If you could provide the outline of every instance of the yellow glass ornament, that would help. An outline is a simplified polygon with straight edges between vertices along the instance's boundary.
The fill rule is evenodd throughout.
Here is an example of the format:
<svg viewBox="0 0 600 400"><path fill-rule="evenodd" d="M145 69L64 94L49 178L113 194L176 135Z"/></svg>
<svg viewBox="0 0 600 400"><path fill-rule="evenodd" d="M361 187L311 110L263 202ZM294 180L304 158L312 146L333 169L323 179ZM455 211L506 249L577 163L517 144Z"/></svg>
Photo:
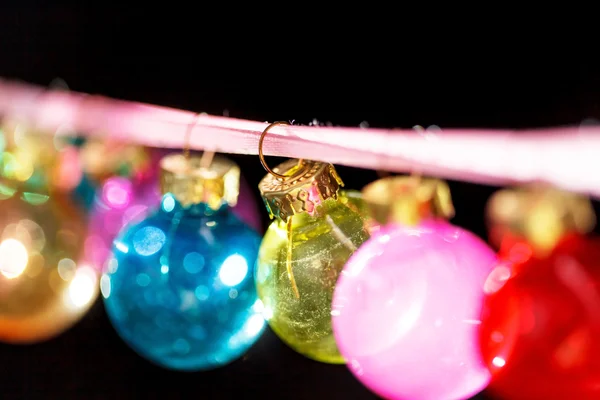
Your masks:
<svg viewBox="0 0 600 400"><path fill-rule="evenodd" d="M98 296L98 275L92 267L77 264L85 242L85 226L83 214L72 203L68 195L59 193L43 194L25 189L14 181L0 179L0 340L11 343L27 343L43 341L61 333L77 322L90 307Z"/></svg>
<svg viewBox="0 0 600 400"><path fill-rule="evenodd" d="M264 315L273 331L287 344L296 351L314 360L335 364L343 364L344 360L338 351L332 331L331 318L331 301L338 275L351 255L369 236L370 223L365 217L366 208L356 192L345 193L339 189L343 184L332 165L304 160L297 166L297 160L290 160L273 169L280 176L269 174L261 181L259 188L271 218L276 218L267 230L260 248L256 274L256 279L258 294L264 305Z"/></svg>

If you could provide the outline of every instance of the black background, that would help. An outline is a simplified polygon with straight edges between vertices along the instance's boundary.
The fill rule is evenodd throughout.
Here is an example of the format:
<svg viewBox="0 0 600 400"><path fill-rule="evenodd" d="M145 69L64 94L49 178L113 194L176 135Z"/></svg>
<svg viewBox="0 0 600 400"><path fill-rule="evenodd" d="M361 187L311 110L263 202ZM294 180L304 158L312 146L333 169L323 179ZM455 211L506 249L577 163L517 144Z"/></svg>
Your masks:
<svg viewBox="0 0 600 400"><path fill-rule="evenodd" d="M150 4L127 10L111 5L66 7L28 1L0 8L0 76L46 85L59 76L72 90L186 109L262 121L293 120L302 125L315 120L353 127L365 121L372 127L410 127L415 126L514 128L579 124L589 118L600 118L600 77L597 66L579 55L560 65L554 53L532 55L532 49L483 55L483 49L491 46L487 40L472 33L468 45L459 40L440 43L447 33L423 23L409 36L399 30L400 21L383 32L385 10L378 10L372 18L361 16L329 19L315 13L292 23L293 11L276 10L275 16L242 17L233 13L234 4L217 11L195 2L179 6L161 3L159 16L148 17ZM205 398L226 399L247 396L269 399L374 399L343 367L316 363L294 353L268 331L243 359L216 371L190 374L165 371L139 358L118 339L99 300L86 317L77 325L58 338L34 346L0 346L0 390L2 399L56 399ZM486 200L497 188L450 181L457 213L453 222L486 237L483 213ZM358 189L378 176L372 171L338 167L347 187ZM254 189L264 173L256 157L234 156Z"/></svg>

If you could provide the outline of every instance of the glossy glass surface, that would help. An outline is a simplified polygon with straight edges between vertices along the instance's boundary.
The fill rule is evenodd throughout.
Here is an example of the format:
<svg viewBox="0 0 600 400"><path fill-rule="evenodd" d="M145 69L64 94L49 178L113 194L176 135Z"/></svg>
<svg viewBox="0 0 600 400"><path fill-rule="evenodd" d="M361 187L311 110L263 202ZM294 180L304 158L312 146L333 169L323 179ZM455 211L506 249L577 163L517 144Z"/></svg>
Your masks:
<svg viewBox="0 0 600 400"><path fill-rule="evenodd" d="M300 214L292 216L291 254L286 223L277 220L272 223L265 235L260 249L256 281L259 295L265 306L265 316L271 327L282 340L296 351L315 360L330 363L345 363L337 349L331 328L331 301L334 289L339 273L350 256L369 236L365 218L352 207L348 207L347 200L343 197L339 200L329 199L324 202L316 215ZM290 255L290 267L297 290L295 292L288 269L288 255ZM360 204L360 198L352 200Z"/></svg>
<svg viewBox="0 0 600 400"><path fill-rule="evenodd" d="M482 390L488 384L489 374L479 353L477 332L485 279L495 264L495 254L484 242L471 233L444 221L427 221L415 227L392 225L384 226L351 257L339 278L332 302L333 327L338 346L351 371L364 385L385 399L429 399L433 400L466 399Z"/></svg>
<svg viewBox="0 0 600 400"><path fill-rule="evenodd" d="M98 296L98 283L99 277L94 269L80 262L85 234L84 216L66 195L54 194L50 195L31 192L15 192L10 185L0 179L0 340L12 343L25 343L38 342L54 337L72 326L84 315Z"/></svg>
<svg viewBox="0 0 600 400"><path fill-rule="evenodd" d="M251 228L242 222L225 207L215 213L201 204L184 210L172 195L165 195L159 208L140 223L125 228L115 241L107 272L102 278L101 286L108 314L117 332L137 353L162 367L181 370L202 370L222 366L242 356L260 336L265 325L261 312L262 304L257 298L253 277L253 270L261 237Z"/></svg>
<svg viewBox="0 0 600 400"><path fill-rule="evenodd" d="M486 363L492 374L490 392L503 398L520 400L565 399L592 400L600 397L600 240L573 235L564 239L548 257L540 258L526 241L508 235L504 238L500 255L502 263L491 273L486 286L488 292L482 316L481 335L481 350Z"/></svg>

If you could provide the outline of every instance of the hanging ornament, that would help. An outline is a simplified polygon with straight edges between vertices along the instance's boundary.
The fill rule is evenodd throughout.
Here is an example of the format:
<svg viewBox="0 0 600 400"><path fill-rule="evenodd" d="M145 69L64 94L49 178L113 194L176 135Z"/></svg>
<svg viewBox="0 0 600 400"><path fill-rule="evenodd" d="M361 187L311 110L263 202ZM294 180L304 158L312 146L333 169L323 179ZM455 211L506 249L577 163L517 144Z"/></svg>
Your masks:
<svg viewBox="0 0 600 400"><path fill-rule="evenodd" d="M222 366L242 356L255 342L263 331L262 304L257 297L253 279L253 270L261 237L231 212L230 205L237 203L240 169L229 160L217 157L209 164L199 157L174 154L165 157L161 162L161 189L164 194L160 207L148 215L143 221L125 228L114 241L114 255L108 262L108 271L102 278L101 286L107 312L118 334L140 355L163 367L180 370L202 370Z"/></svg>
<svg viewBox="0 0 600 400"><path fill-rule="evenodd" d="M332 164L303 160L290 160L271 170L264 162L262 154L262 141L266 132L276 123L268 126L263 133L259 147L260 159L269 174L260 182L259 188L271 218L276 218L269 227L262 241L257 266L256 282L260 298L265 306L264 315L272 329L285 343L298 352L317 361L340 364L344 362L336 347L331 325L331 298L338 275L348 258L369 237L363 216L348 206L348 197L338 194L342 182ZM353 204L360 204L360 200L353 198Z"/></svg>
<svg viewBox="0 0 600 400"><path fill-rule="evenodd" d="M61 333L73 325L86 313L98 295L98 276L91 267L77 263L82 252L85 228L83 215L67 196L60 193L40 192L37 187L33 190L21 183L0 178L0 340L11 343L27 343L43 341Z"/></svg>
<svg viewBox="0 0 600 400"><path fill-rule="evenodd" d="M117 176L134 183L156 185L156 174L153 167L160 158L159 154L144 147L110 139L109 140L89 139L79 149L80 162L83 174L75 190L76 199L88 210L93 209L96 195L106 180Z"/></svg>
<svg viewBox="0 0 600 400"><path fill-rule="evenodd" d="M16 120L4 119L0 131L0 177L18 182L26 182L29 188L36 187L43 191L50 187L53 191L68 191L73 189L81 179L82 173L79 163L78 154L75 146L69 144L68 132L58 132L53 135L43 134L37 132L25 123Z"/></svg>
<svg viewBox="0 0 600 400"><path fill-rule="evenodd" d="M501 263L490 275L485 286L487 295L483 310L480 339L481 351L492 376L489 391L505 398L520 400L563 399L593 400L600 397L600 239L584 236L594 228L596 218L589 199L573 194L539 186L499 191L490 200L488 206L488 223L500 243L499 256Z"/></svg>
<svg viewBox="0 0 600 400"><path fill-rule="evenodd" d="M443 181L413 177L388 177L374 182L363 190L364 199L372 211L374 218L384 225L351 257L340 275L332 301L333 328L338 346L353 374L372 391L387 399L465 399L482 390L488 382L489 374L478 352L477 332L485 278L495 263L495 254L486 244L472 233L446 222L454 213L449 188Z"/></svg>

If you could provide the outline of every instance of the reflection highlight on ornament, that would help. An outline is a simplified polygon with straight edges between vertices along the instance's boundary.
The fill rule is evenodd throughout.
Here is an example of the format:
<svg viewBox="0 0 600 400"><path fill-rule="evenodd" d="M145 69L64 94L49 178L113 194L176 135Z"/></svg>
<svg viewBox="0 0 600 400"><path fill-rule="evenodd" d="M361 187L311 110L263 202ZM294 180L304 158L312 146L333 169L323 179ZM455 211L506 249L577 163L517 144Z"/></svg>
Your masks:
<svg viewBox="0 0 600 400"><path fill-rule="evenodd" d="M246 277L248 270L248 265L245 258L238 254L234 254L227 257L221 266L219 270L219 277L222 283L227 286L232 287L237 285L243 281Z"/></svg>
<svg viewBox="0 0 600 400"><path fill-rule="evenodd" d="M5 239L0 245L0 272L8 279L13 279L21 275L27 266L29 259L25 246L19 241L15 239Z"/></svg>

